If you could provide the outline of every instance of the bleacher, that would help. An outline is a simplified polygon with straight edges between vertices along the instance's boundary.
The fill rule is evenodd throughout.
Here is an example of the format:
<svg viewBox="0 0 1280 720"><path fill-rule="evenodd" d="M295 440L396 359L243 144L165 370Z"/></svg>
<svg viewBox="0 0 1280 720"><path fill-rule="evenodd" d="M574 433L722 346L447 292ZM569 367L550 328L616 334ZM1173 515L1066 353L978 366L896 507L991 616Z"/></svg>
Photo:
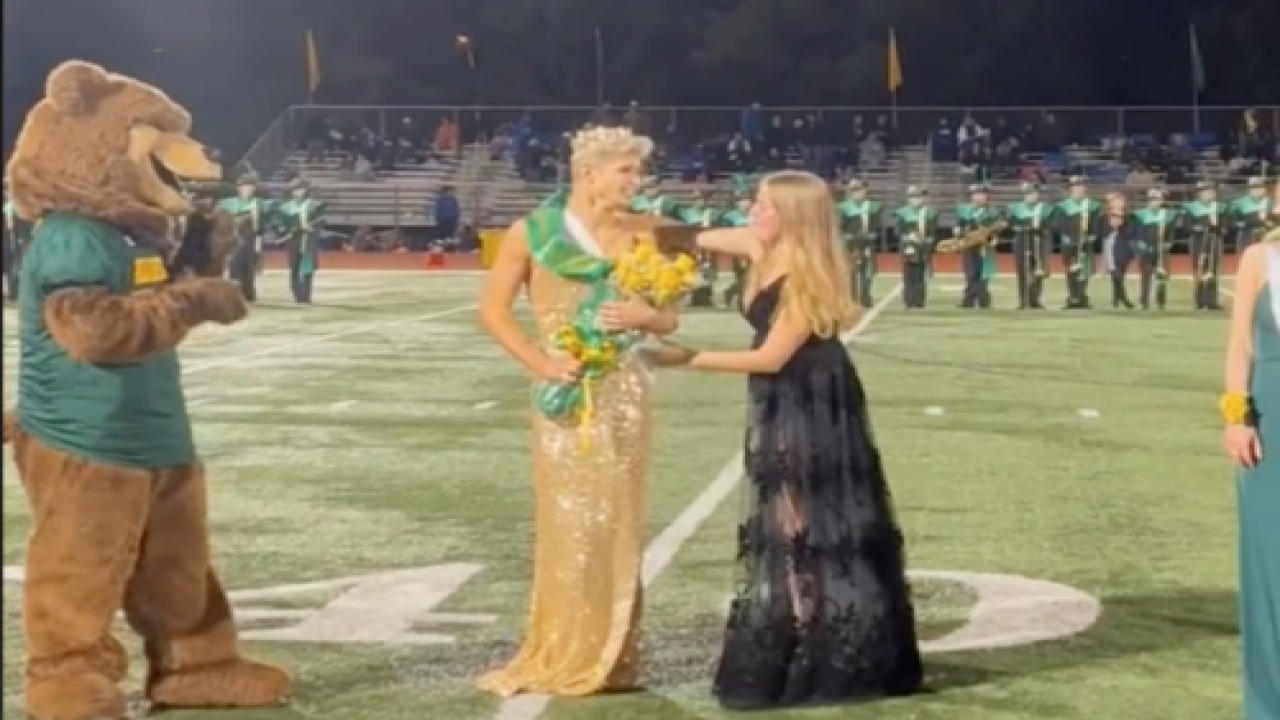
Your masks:
<svg viewBox="0 0 1280 720"><path fill-rule="evenodd" d="M359 178L354 171L344 169L343 159L328 156L323 161L309 161L305 152L296 151L288 154L282 164L282 172L272 173L276 176L303 176L312 183L314 195L328 203L328 221L337 226L416 227L430 225L431 206L443 186L457 184L467 159L453 157L431 160L422 165L412 165L391 171L379 171L375 177Z"/></svg>
<svg viewBox="0 0 1280 720"><path fill-rule="evenodd" d="M390 171L379 171L375 177L358 178L344 169L338 157L310 163L303 152L288 152L275 173L279 177L301 175L312 181L315 194L329 203L331 223L338 226L355 226L421 228L433 225L433 202L443 185L455 186L466 222L481 227L501 227L516 221L556 189L552 184L528 182L520 177L509 157L494 158L487 144L466 147L458 156ZM930 188L931 204L943 210L942 222L949 225L953 207L968 200L967 188L973 179L959 163L932 161L927 145L902 147L891 153L882 167L864 170L873 195L892 208L905 201L905 189L913 184ZM1094 198L1111 191L1124 191L1134 198L1147 188L1130 183L1129 168L1121 162L1118 137L1103 137L1097 146L1065 148L1062 152L1024 155L1021 164L1035 166L1048 182L1046 196L1057 197L1068 172L1082 172L1089 180ZM1191 178L1227 182L1229 173L1211 136L1187 135L1181 140L1197 154ZM706 186L679 180L681 174L688 175L688 169L680 165L662 180L662 193L679 200L691 199ZM992 202L999 204L1013 203L1020 198L1020 179L1003 179L992 182ZM1155 142L1155 138L1130 135L1123 140L1131 145ZM719 182L721 192L729 191L728 180Z"/></svg>

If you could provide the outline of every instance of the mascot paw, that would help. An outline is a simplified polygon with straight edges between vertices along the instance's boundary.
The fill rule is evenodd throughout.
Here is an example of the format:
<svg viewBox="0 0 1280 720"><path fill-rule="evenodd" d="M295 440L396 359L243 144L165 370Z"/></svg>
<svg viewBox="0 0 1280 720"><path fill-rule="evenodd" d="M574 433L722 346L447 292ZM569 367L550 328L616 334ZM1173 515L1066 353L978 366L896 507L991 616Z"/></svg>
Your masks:
<svg viewBox="0 0 1280 720"><path fill-rule="evenodd" d="M222 325L231 325L244 319L248 313L248 307L237 284L221 279L198 279L185 284L184 290L188 293L193 311L200 322L210 322Z"/></svg>
<svg viewBox="0 0 1280 720"><path fill-rule="evenodd" d="M128 708L125 696L112 680L100 675L86 674L39 681L29 681L25 690L27 715L36 720L115 720L127 717Z"/></svg>
<svg viewBox="0 0 1280 720"><path fill-rule="evenodd" d="M225 663L158 676L151 682L147 695L156 706L174 708L243 708L276 706L286 702L292 688L292 681L289 675L280 668L247 660L233 660Z"/></svg>

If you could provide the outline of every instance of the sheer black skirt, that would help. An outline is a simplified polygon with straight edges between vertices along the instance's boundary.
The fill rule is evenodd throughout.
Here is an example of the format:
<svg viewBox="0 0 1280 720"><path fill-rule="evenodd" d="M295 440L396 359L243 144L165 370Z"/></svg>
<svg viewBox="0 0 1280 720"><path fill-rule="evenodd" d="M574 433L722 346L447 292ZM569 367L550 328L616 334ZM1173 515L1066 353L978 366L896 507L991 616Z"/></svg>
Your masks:
<svg viewBox="0 0 1280 720"><path fill-rule="evenodd" d="M845 349L837 340L815 340L804 347L779 374L749 379L749 424L746 441L749 512L739 531L739 559L746 574L730 611L725 643L714 680L714 692L725 707L742 710L852 702L918 691L923 675L905 566L904 546L878 452L871 434L863 389Z"/></svg>

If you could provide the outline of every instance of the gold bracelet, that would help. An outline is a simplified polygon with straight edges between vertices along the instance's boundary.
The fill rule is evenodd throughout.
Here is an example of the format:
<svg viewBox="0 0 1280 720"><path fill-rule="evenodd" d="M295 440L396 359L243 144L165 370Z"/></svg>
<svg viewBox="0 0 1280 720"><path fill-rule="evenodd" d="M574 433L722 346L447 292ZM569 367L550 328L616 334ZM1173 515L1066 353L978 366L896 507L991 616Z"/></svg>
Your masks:
<svg viewBox="0 0 1280 720"><path fill-rule="evenodd" d="M1246 425L1251 423L1253 415L1253 410L1250 397L1243 393L1224 393L1219 400L1219 410L1224 421L1229 425Z"/></svg>

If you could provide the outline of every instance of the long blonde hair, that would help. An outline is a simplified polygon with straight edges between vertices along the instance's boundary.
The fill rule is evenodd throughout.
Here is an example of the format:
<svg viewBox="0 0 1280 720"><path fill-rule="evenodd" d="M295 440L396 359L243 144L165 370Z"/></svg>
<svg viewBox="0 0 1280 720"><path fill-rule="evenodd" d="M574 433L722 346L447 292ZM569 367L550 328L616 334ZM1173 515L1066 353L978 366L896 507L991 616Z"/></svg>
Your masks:
<svg viewBox="0 0 1280 720"><path fill-rule="evenodd" d="M778 217L782 235L777 246L787 270L787 280L783 289L780 311L800 313L808 322L815 336L826 338L851 330L859 320L860 308L854 302L849 260L844 251L834 202L827 183L811 172L781 171L764 176L761 184Z"/></svg>

